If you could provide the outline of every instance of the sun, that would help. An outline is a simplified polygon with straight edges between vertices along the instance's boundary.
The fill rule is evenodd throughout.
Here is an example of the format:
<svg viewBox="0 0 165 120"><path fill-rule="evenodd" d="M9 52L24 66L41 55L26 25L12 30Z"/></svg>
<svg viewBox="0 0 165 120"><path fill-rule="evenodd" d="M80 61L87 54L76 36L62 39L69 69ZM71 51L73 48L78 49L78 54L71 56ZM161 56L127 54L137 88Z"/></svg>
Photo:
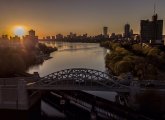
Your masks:
<svg viewBox="0 0 165 120"><path fill-rule="evenodd" d="M25 35L25 28L22 26L18 26L14 27L14 34L21 37L24 35Z"/></svg>

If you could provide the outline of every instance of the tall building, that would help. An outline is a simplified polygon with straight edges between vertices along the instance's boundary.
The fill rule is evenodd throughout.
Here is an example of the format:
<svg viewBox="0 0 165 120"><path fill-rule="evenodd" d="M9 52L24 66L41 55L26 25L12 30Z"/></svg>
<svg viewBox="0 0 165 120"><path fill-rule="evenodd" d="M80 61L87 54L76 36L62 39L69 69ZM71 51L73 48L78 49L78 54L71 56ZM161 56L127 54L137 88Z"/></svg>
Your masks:
<svg viewBox="0 0 165 120"><path fill-rule="evenodd" d="M108 27L103 27L103 34L104 36L108 36Z"/></svg>
<svg viewBox="0 0 165 120"><path fill-rule="evenodd" d="M30 49L34 49L38 42L38 36L35 35L35 31L34 30L30 30L29 33L29 35L27 35L24 37L23 38L24 44L26 48Z"/></svg>
<svg viewBox="0 0 165 120"><path fill-rule="evenodd" d="M130 33L131 35L130 31L131 33L130 28L130 24L125 24L124 29L124 37L126 38L130 38L131 37Z"/></svg>
<svg viewBox="0 0 165 120"><path fill-rule="evenodd" d="M151 21L149 20L141 20L141 32L140 30L141 36L141 41L145 43L157 44L158 45L163 44L162 35L163 37L162 33L163 35L163 20L158 20L158 15L156 14L154 14Z"/></svg>

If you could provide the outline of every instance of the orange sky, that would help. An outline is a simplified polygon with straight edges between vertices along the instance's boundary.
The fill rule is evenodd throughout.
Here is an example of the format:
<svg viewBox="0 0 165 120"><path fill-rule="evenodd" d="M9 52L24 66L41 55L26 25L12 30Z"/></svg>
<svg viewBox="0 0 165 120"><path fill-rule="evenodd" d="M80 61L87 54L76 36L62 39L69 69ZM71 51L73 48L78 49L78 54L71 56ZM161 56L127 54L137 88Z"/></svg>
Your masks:
<svg viewBox="0 0 165 120"><path fill-rule="evenodd" d="M32 29L36 30L36 34L41 37L49 35L51 36L60 33L65 35L73 32L78 34L82 34L87 33L90 35L94 35L101 34L103 26L109 27L109 33L115 32L116 33L123 33L124 29L124 24L129 23L133 29L135 33L139 33L140 29L140 20L145 19L150 19L153 14L153 10L154 0L139 0L122 0L124 1L118 0L1 0L0 9L1 13L0 24L0 35L5 34L14 35L13 28L15 26L25 26L26 31ZM157 4L157 8L156 10L158 14L160 19L164 19L165 15L164 10L165 12L165 0L159 0Z"/></svg>

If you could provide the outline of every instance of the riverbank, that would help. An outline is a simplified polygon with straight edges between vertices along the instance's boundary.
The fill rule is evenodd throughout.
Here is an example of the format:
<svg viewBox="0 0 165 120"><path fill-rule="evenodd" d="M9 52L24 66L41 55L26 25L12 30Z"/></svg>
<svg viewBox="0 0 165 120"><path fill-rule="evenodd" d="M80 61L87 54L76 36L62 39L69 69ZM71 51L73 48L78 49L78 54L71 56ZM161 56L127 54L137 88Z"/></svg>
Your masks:
<svg viewBox="0 0 165 120"><path fill-rule="evenodd" d="M165 70L164 66L165 64L164 60L165 58L165 51L158 48L145 45L137 44L132 45L128 44L123 44L111 42L107 41L100 44L101 46L111 50L110 53L107 54L105 58L106 67L110 70L115 74L119 76L126 73L130 72L136 77L140 80L160 80L165 79L165 74L164 76Z"/></svg>
<svg viewBox="0 0 165 120"><path fill-rule="evenodd" d="M50 54L58 50L57 47L54 47L46 46L46 44L42 43L38 43L38 51L36 56L37 60L35 65L40 64L41 64L46 60L48 60L52 58L51 56L50 58Z"/></svg>

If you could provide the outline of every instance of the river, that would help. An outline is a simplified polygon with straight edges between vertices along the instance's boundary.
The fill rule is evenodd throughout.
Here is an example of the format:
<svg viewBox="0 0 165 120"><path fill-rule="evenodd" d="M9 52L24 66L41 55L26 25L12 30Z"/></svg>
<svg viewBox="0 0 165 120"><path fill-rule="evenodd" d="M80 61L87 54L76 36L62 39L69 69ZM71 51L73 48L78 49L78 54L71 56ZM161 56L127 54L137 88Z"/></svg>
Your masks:
<svg viewBox="0 0 165 120"><path fill-rule="evenodd" d="M99 44L87 43L75 43L57 42L59 43L51 42L47 42L46 44L50 46L54 46L58 47L58 51L55 52L51 54L52 59L50 59L46 61L41 65L30 68L28 72L31 73L38 71L41 77L60 70L71 68L90 68L102 71L106 71L105 67L105 63L104 58L107 51L106 49L100 47Z"/></svg>
<svg viewBox="0 0 165 120"><path fill-rule="evenodd" d="M52 53L51 56L52 58L48 60L45 61L42 65L36 66L31 67L28 71L28 73L38 72L40 75L40 77L42 77L54 72L70 68L88 68L98 70L105 72L106 72L105 64L105 60L104 59L107 52L110 52L107 49L100 47L100 45L96 43L76 43L58 42L45 42L46 45L54 47L55 45L58 49L58 51ZM87 92L104 98L109 100L114 101L116 93L112 92L86 91ZM49 114L56 113L57 115L57 110L54 110L54 112L52 112L53 109L47 104L43 102L42 103L42 110L49 115Z"/></svg>

